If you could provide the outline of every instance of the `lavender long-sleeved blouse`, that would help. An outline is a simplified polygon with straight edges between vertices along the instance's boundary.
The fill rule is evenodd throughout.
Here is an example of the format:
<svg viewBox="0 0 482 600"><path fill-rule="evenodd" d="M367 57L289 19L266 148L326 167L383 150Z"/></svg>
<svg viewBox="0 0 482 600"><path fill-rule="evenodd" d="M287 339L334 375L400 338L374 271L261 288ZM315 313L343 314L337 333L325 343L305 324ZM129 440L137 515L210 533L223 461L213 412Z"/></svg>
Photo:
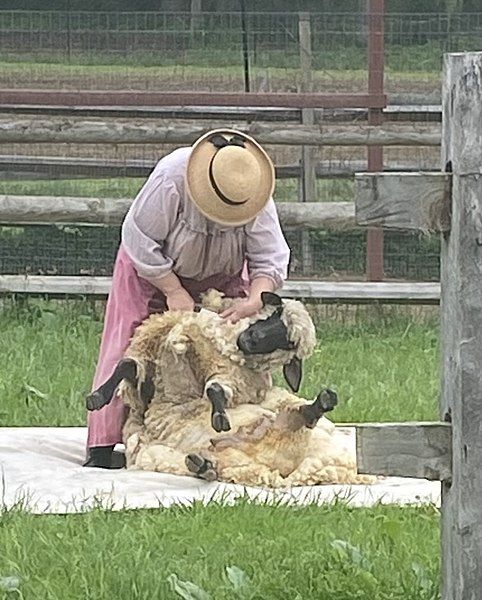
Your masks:
<svg viewBox="0 0 482 600"><path fill-rule="evenodd" d="M122 244L140 276L149 280L163 277L173 271L179 276L199 280L218 274L233 275L240 273L246 260L251 281L260 276L270 277L279 288L287 276L290 251L281 229L274 202L271 198L263 210L251 223L241 227L222 226L209 220L200 213L188 197L185 187L185 170L192 147L178 149L161 159L136 197L125 218L122 228Z"/></svg>

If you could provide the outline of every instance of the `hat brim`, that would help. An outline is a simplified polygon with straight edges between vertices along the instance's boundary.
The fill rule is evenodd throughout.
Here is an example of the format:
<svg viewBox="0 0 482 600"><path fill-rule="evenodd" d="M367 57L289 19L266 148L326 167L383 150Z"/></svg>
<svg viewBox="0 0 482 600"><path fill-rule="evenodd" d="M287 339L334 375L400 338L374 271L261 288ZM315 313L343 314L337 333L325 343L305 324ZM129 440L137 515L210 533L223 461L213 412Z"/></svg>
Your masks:
<svg viewBox="0 0 482 600"><path fill-rule="evenodd" d="M209 219L220 224L230 226L242 226L253 220L263 209L273 194L275 182L275 173L273 163L260 145L251 137L234 130L226 129L218 129L207 133L197 140L193 146L191 154L188 161L186 173L186 185L189 196L200 212ZM211 163L218 150L210 140L214 134L236 135L242 136L246 150L250 152L257 162L260 170L259 186L254 194L241 204L227 203L216 191L211 182L209 172Z"/></svg>

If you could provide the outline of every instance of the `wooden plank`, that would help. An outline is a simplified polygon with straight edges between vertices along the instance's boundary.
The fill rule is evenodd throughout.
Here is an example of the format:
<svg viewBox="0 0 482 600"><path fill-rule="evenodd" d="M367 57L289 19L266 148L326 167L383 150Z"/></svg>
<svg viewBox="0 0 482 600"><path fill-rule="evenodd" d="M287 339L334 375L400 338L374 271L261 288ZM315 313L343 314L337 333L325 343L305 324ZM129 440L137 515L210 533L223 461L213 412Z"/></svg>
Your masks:
<svg viewBox="0 0 482 600"><path fill-rule="evenodd" d="M0 113L7 114L20 114L48 116L87 117L141 118L170 119L193 119L197 120L208 119L247 120L296 122L300 122L300 108L279 108L266 106L260 107L242 106L175 106L119 106L101 105L93 106L71 105L22 104L0 104ZM342 121L362 118L365 109L331 109L327 118L336 121Z"/></svg>
<svg viewBox="0 0 482 600"><path fill-rule="evenodd" d="M291 202L279 202L276 206L281 223L284 229L296 230L317 229L321 228L334 231L353 230L357 225L355 219L355 205L351 202L305 202L301 203Z"/></svg>
<svg viewBox="0 0 482 600"><path fill-rule="evenodd" d="M147 177L154 167L157 161L150 159L109 159L99 160L99 158L59 156L50 156L0 155L0 173L22 173L33 174L38 177L42 175L53 178L86 177Z"/></svg>
<svg viewBox="0 0 482 600"><path fill-rule="evenodd" d="M446 55L444 60L442 169L449 163L452 171L452 229L442 238L442 296L441 301L442 351L441 420L451 420L453 436L453 475L451 485L445 483L442 488L442 600L480 600L482 587L482 413L481 409L482 387L482 121L482 52Z"/></svg>
<svg viewBox="0 0 482 600"><path fill-rule="evenodd" d="M132 199L91 198L57 196L32 196L0 195L0 223L17 225L62 223L100 225L119 225L122 221L132 202Z"/></svg>
<svg viewBox="0 0 482 600"><path fill-rule="evenodd" d="M401 423L369 423L356 425L356 436L357 464L359 473L377 475L422 478L433 480L447 480L451 478L451 427L449 423L429 422L405 422Z"/></svg>
<svg viewBox="0 0 482 600"><path fill-rule="evenodd" d="M202 0L191 0L191 18L190 22L191 36L195 36L201 33L199 30L202 25Z"/></svg>
<svg viewBox="0 0 482 600"><path fill-rule="evenodd" d="M355 178L356 192L356 220L361 225L377 225L388 228L418 230L426 232L446 231L450 228L451 182L450 175L443 173L376 173L374 174L357 174Z"/></svg>
<svg viewBox="0 0 482 600"><path fill-rule="evenodd" d="M387 106L383 111L385 121L392 121L396 122L407 121L411 122L418 121L427 123L430 122L441 122L442 114L441 105L427 103L423 104L407 104L403 105L395 104Z"/></svg>
<svg viewBox="0 0 482 600"><path fill-rule="evenodd" d="M318 281L290 280L285 283L282 293L290 297L321 300L326 303L334 302L359 304L382 303L407 304L438 304L440 295L440 287L438 283L418 282L403 283L399 282L340 282Z"/></svg>
<svg viewBox="0 0 482 600"><path fill-rule="evenodd" d="M300 109L287 107L283 108L264 106L259 107L247 106L132 106L118 106L100 105L92 106L72 105L26 104L22 102L14 104L0 104L0 113L19 114L35 114L45 116L59 115L67 116L134 118L179 119L211 119L214 115L217 119L242 120L300 122ZM441 105L422 104L401 105L393 104L383 108L384 120L396 122L441 122ZM328 108L318 109L314 108L315 123L360 121L367 120L368 112L366 108Z"/></svg>
<svg viewBox="0 0 482 600"><path fill-rule="evenodd" d="M0 223L20 225L62 223L92 225L120 225L132 202L132 199L123 199L53 196L32 196L0 195ZM312 203L284 202L276 204L282 226L286 229L298 230L324 228L332 230L344 230L356 228L354 209L354 204L346 202L322 203Z"/></svg>
<svg viewBox="0 0 482 600"><path fill-rule="evenodd" d="M0 143L18 143L139 144L190 144L215 126L235 127L253 136L262 144L286 145L357 146L381 145L388 146L440 146L440 127L434 124L430 129L398 126L379 127L362 125L336 126L280 125L276 127L266 124L254 123L248 126L223 123L215 123L201 125L190 122L176 122L171 125L148 123L134 123L103 121L85 121L69 119L56 119L42 120L33 118L20 120L0 119Z"/></svg>
<svg viewBox="0 0 482 600"><path fill-rule="evenodd" d="M299 15L299 44L301 79L301 92L312 92L312 55L310 14L302 11ZM315 202L317 198L316 169L316 146L302 146L301 153L300 200L304 202ZM310 235L309 231L301 231L301 253L302 273L307 274L313 271L313 255ZM301 121L303 125L314 125L314 110L310 108L301 108Z"/></svg>
<svg viewBox="0 0 482 600"><path fill-rule="evenodd" d="M304 94L280 92L266 93L209 92L147 91L91 90L75 90L77 91L20 88L8 89L2 88L0 92L0 104L26 104L88 106L108 105L117 106L239 106L254 106L309 108L383 108L386 104L386 96L365 94L332 94L308 93Z"/></svg>
<svg viewBox="0 0 482 600"><path fill-rule="evenodd" d="M358 282L336 282L297 280L288 280L280 293L285 297L319 300L328 303L336 302L347 303L362 303L366 304L374 302L385 303L438 304L441 287L435 283L410 283L386 282L380 283ZM111 277L78 276L0 275L0 293L50 294L55 295L72 294L106 296L110 288Z"/></svg>
<svg viewBox="0 0 482 600"><path fill-rule="evenodd" d="M311 91L312 87L312 62L311 29L310 14L305 12L299 14L299 42L301 77L301 92ZM316 191L316 146L303 146L301 152L301 200L305 202L315 202L317 194ZM314 125L314 109L304 108L301 111L301 122L305 125L310 126Z"/></svg>
<svg viewBox="0 0 482 600"><path fill-rule="evenodd" d="M0 275L0 293L12 293L42 295L80 295L105 297L109 293L111 285L111 277L77 276L34 276L12 275Z"/></svg>

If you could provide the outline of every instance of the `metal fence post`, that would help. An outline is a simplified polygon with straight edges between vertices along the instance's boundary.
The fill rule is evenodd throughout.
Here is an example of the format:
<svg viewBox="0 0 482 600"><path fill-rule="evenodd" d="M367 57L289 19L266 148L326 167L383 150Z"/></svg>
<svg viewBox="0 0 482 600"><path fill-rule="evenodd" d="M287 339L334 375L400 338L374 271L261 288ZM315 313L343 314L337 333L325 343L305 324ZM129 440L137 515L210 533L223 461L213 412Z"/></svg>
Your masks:
<svg viewBox="0 0 482 600"><path fill-rule="evenodd" d="M369 31L368 48L368 94L383 94L384 90L384 0L368 0ZM379 228L369 228L367 232L367 253L366 274L369 281L382 281L384 274L383 230ZM383 171L383 146L370 146L367 150L367 171ZM368 120L370 125L381 125L383 121L383 109L377 108L368 108Z"/></svg>
<svg viewBox="0 0 482 600"><path fill-rule="evenodd" d="M248 17L246 11L246 4L245 0L240 0L241 8L241 16L242 38L243 67L244 79L244 92L250 92L251 88L250 85L249 50L248 22Z"/></svg>

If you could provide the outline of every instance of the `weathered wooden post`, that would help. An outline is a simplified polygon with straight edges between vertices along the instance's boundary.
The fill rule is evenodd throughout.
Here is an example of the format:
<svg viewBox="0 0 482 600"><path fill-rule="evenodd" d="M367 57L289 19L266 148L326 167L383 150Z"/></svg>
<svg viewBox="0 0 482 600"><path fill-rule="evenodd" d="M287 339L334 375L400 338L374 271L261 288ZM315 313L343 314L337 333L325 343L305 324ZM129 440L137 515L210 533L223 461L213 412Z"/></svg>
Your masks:
<svg viewBox="0 0 482 600"><path fill-rule="evenodd" d="M442 356L442 418L452 422L453 442L452 481L442 483L442 546L443 600L480 600L482 596L482 53L447 54L444 63L442 159L443 169L452 171L452 214L450 231L442 237L441 304Z"/></svg>
<svg viewBox="0 0 482 600"><path fill-rule="evenodd" d="M299 44L301 79L300 92L309 93L313 91L312 80L312 58L311 25L310 13L302 12L299 16ZM299 194L301 202L315 202L317 197L316 184L316 147L303 145L301 149L301 171L299 185ZM313 266L310 231L302 231L301 238L302 271L304 275L311 273ZM303 125L314 125L314 108L301 108L301 121Z"/></svg>
<svg viewBox="0 0 482 600"><path fill-rule="evenodd" d="M449 54L444 59L442 165L446 173L418 174L382 174L357 176L356 212L359 223L442 232L441 311L441 333L442 339L440 423L362 425L357 429L357 449L360 471L377 474L411 476L442 480L442 600L480 600L482 596L482 52Z"/></svg>
<svg viewBox="0 0 482 600"><path fill-rule="evenodd" d="M313 91L312 78L312 54L311 31L311 24L310 13L303 12L299 14L299 44L300 62L301 80L300 91L303 93L310 93ZM316 154L317 146L302 146L301 171L301 200L307 202L312 202L316 201L316 175L315 170ZM310 108L301 108L301 123L308 125L314 125L314 109Z"/></svg>
<svg viewBox="0 0 482 600"><path fill-rule="evenodd" d="M202 0L191 0L191 36L194 36L199 28L201 19L200 18L202 14Z"/></svg>

